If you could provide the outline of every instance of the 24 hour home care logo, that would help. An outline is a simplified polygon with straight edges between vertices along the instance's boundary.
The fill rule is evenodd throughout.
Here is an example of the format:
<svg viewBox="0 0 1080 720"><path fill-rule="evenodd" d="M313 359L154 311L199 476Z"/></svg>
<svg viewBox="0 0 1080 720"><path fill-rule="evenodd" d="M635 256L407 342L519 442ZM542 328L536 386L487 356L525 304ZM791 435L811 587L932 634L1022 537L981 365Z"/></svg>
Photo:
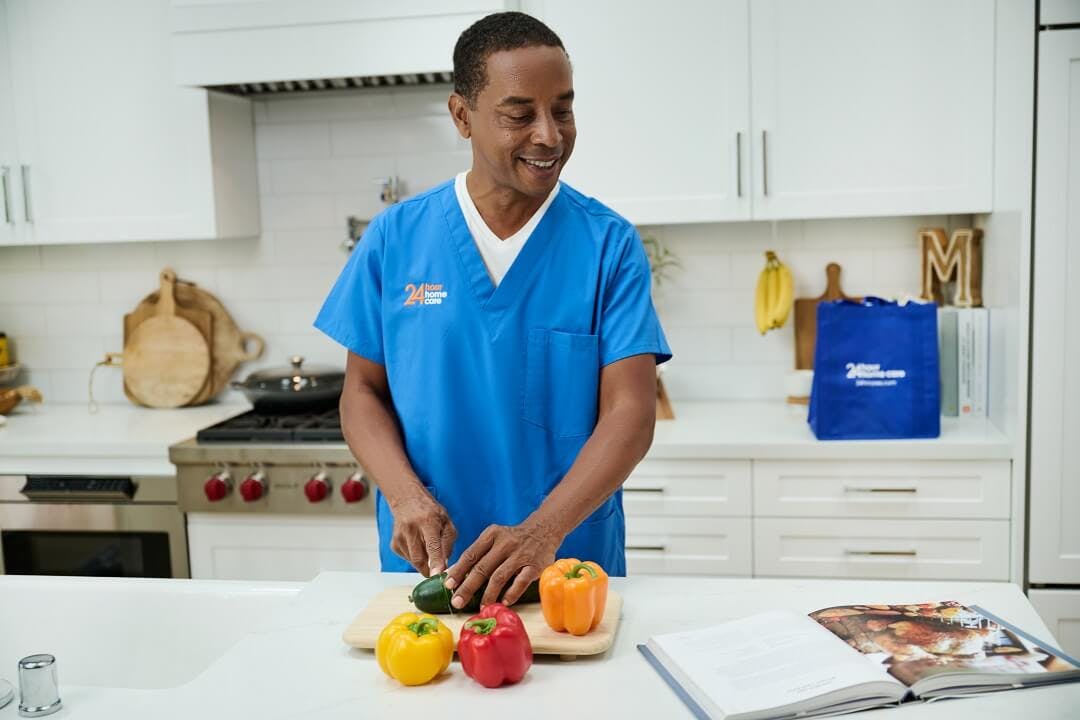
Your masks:
<svg viewBox="0 0 1080 720"><path fill-rule="evenodd" d="M447 297L447 294L442 283L424 283L414 284L410 283L405 286L406 299L404 303L405 306L416 305L441 305Z"/></svg>
<svg viewBox="0 0 1080 720"><path fill-rule="evenodd" d="M850 362L845 364L846 374L846 379L855 380L855 387L888 387L898 385L899 380L906 378L906 370L900 369L882 369L881 365L876 363L854 363Z"/></svg>

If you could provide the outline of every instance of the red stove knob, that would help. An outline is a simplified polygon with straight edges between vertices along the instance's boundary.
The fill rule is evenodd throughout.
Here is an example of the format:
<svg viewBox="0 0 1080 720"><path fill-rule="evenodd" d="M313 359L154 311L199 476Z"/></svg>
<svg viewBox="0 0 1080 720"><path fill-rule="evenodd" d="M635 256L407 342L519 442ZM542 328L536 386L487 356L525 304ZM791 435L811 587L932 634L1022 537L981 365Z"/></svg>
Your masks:
<svg viewBox="0 0 1080 720"><path fill-rule="evenodd" d="M368 492L367 482L360 473L354 473L342 484L341 493L346 503L353 503L361 501L367 496Z"/></svg>
<svg viewBox="0 0 1080 720"><path fill-rule="evenodd" d="M204 484L204 492L208 500L212 502L220 501L228 495L231 489L231 484L228 471L223 470L210 476Z"/></svg>
<svg viewBox="0 0 1080 720"><path fill-rule="evenodd" d="M239 487L239 491L242 497L245 502L253 502L262 498L267 491L266 478L265 473L261 471L256 471L243 480Z"/></svg>
<svg viewBox="0 0 1080 720"><path fill-rule="evenodd" d="M327 498L331 490L330 483L325 472L320 471L309 479L304 486L303 491L309 502L314 503L320 502Z"/></svg>

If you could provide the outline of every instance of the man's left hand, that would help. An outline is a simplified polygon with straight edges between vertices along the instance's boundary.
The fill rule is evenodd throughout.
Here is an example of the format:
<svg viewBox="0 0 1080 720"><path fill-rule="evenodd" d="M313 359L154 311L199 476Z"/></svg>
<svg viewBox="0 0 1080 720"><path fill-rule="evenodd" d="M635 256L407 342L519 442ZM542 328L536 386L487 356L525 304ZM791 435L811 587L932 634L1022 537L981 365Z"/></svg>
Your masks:
<svg viewBox="0 0 1080 720"><path fill-rule="evenodd" d="M482 605L498 602L501 594L503 604L511 605L516 602L532 582L538 578L543 569L554 562L556 552L563 540L563 535L557 529L527 522L516 526L489 525L449 570L445 586L450 589L458 588L451 602L453 607L459 609L467 604L478 589L487 581L487 586L482 599ZM511 581L509 588L504 595L501 590Z"/></svg>

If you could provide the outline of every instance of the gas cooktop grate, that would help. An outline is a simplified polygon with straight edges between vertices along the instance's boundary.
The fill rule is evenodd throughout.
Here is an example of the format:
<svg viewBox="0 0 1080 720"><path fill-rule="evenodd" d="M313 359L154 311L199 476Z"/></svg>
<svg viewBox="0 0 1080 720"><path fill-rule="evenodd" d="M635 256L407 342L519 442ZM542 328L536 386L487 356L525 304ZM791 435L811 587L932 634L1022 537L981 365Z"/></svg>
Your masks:
<svg viewBox="0 0 1080 720"><path fill-rule="evenodd" d="M344 443L338 409L334 409L319 413L308 413L281 415L272 415L249 411L198 431L196 437L197 443Z"/></svg>

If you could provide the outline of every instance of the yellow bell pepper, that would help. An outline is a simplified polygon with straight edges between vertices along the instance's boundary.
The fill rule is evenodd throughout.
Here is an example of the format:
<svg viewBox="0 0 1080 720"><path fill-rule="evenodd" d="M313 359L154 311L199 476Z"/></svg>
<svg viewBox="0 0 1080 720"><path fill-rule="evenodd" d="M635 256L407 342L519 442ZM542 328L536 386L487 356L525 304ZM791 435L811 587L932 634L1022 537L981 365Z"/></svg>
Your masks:
<svg viewBox="0 0 1080 720"><path fill-rule="evenodd" d="M549 627L558 632L568 632L577 636L584 635L596 628L602 620L606 606L608 582L608 576L600 566L592 561L580 562L575 558L557 560L542 572L539 583L542 612Z"/></svg>
<svg viewBox="0 0 1080 720"><path fill-rule="evenodd" d="M376 644L376 658L382 670L389 676L408 686L426 684L448 668L454 652L454 638L449 628L432 615L407 612L396 617L382 630Z"/></svg>

